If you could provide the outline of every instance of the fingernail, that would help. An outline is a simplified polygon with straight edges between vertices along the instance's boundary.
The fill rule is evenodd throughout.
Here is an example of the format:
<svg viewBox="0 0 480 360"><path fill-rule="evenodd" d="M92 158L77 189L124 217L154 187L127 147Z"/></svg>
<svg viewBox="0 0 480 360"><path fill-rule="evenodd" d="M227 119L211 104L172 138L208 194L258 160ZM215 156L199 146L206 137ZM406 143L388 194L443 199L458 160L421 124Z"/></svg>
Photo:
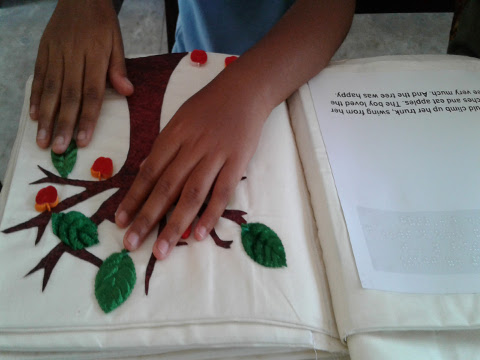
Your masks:
<svg viewBox="0 0 480 360"><path fill-rule="evenodd" d="M126 83L132 88L133 88L133 85L129 79L125 77L126 78L124 78Z"/></svg>
<svg viewBox="0 0 480 360"><path fill-rule="evenodd" d="M40 129L37 134L37 139L40 140L45 140L47 136L47 133L45 129Z"/></svg>
<svg viewBox="0 0 480 360"><path fill-rule="evenodd" d="M203 240L206 236L206 228L202 226L198 227L197 226L196 231L198 240Z"/></svg>
<svg viewBox="0 0 480 360"><path fill-rule="evenodd" d="M77 134L77 140L80 141L85 140L86 138L86 131L82 130Z"/></svg>
<svg viewBox="0 0 480 360"><path fill-rule="evenodd" d="M169 243L167 241L163 240L161 240L158 245L157 248L160 253L164 256L166 255L169 248Z"/></svg>
<svg viewBox="0 0 480 360"><path fill-rule="evenodd" d="M58 146L56 145L63 145L65 141L64 137L62 136L58 136L55 138L54 145Z"/></svg>
<svg viewBox="0 0 480 360"><path fill-rule="evenodd" d="M37 106L35 105L31 105L30 108L30 114L35 114L37 109Z"/></svg>
<svg viewBox="0 0 480 360"><path fill-rule="evenodd" d="M139 237L135 232L134 234L133 232L129 234L126 240L126 241L129 245L130 250L136 250L139 244Z"/></svg>
<svg viewBox="0 0 480 360"><path fill-rule="evenodd" d="M125 211L121 211L117 216L117 219L120 223L125 224L127 222L128 218L127 213Z"/></svg>

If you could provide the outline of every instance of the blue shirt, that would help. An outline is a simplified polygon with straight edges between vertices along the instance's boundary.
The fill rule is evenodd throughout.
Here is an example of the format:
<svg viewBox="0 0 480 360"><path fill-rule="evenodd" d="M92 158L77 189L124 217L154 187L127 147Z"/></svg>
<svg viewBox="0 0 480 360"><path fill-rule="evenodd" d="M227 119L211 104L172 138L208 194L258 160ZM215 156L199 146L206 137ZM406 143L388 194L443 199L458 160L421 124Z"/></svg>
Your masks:
<svg viewBox="0 0 480 360"><path fill-rule="evenodd" d="M175 42L172 52L184 52L199 49L211 52L240 55L247 50L262 38L286 12L295 0L178 0L179 12L176 29Z"/></svg>

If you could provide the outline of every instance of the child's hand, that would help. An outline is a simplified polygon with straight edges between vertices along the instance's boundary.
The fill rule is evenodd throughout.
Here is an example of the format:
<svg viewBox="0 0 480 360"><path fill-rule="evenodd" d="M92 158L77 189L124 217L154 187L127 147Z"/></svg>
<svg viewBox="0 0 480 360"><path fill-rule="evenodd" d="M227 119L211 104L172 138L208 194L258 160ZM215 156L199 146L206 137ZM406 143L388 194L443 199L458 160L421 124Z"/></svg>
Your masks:
<svg viewBox="0 0 480 360"><path fill-rule="evenodd" d="M298 0L285 15L264 38L216 77L213 81L184 104L156 139L152 151L143 164L131 188L117 210L115 223L123 228L134 222L124 236L124 246L129 250L134 250L142 244L147 235L178 199L177 204L166 226L155 242L153 253L159 259L163 259L172 251L182 234L193 221L212 186L213 192L207 207L196 226L194 236L198 241L207 236L223 212L257 147L264 121L274 107L283 101L299 87L326 66L348 31L354 12L354 0Z"/></svg>
<svg viewBox="0 0 480 360"><path fill-rule="evenodd" d="M38 120L37 143L42 149L48 147L52 138L55 120L58 116L52 149L57 153L63 153L69 144L78 118L78 132L76 140L79 146L85 146L90 142L100 110L105 89L107 72L114 88L122 95L130 95L133 91L133 87L126 76L122 40L117 18L111 0L94 0L90 1L60 0L44 32L39 47L30 101L30 114L32 119Z"/></svg>
<svg viewBox="0 0 480 360"><path fill-rule="evenodd" d="M250 89L246 91L241 88L240 82L234 82L236 88L227 87L231 82L222 81L217 79L187 101L178 111L156 140L151 153L144 162L131 188L117 210L116 223L121 227L126 227L133 221L124 238L124 246L129 250L137 249L174 203L179 200L166 226L157 239L153 248L154 255L159 259L163 259L169 255L183 233L195 218L207 195L213 185L213 192L207 208L199 220L194 231L194 237L198 240L204 239L210 232L223 212L256 149L264 122L271 109L267 109L259 96L255 96Z"/></svg>

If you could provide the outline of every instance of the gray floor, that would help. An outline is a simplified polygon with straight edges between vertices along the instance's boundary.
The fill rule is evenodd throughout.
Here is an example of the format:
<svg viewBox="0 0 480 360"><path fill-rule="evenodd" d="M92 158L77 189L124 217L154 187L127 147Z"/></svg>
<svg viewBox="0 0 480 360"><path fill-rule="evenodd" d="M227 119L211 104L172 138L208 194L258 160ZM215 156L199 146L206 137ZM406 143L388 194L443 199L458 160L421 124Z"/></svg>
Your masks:
<svg viewBox="0 0 480 360"><path fill-rule="evenodd" d="M4 0L0 9L0 180L4 177L10 153L16 134L18 121L23 101L25 81L33 71L38 45L42 32L57 2L52 0L34 1ZM349 35L333 59L345 59L383 55L404 54L441 54L446 52L452 14L445 13L441 14L402 14L356 15ZM132 57L140 55L167 53L163 1L157 0L126 0L119 17L127 56Z"/></svg>

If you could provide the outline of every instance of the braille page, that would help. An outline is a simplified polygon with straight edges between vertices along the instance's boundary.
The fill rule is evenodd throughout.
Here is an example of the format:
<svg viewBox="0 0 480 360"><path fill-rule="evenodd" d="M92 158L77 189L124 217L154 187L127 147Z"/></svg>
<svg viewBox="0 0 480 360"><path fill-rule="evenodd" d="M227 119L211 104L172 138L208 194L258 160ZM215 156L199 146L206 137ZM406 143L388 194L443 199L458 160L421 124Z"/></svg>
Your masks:
<svg viewBox="0 0 480 360"><path fill-rule="evenodd" d="M460 70L436 71L364 72L335 72L326 70L309 82L319 123L344 215L360 279L364 288L415 293L476 293L480 291L478 278L480 268L480 73Z"/></svg>

